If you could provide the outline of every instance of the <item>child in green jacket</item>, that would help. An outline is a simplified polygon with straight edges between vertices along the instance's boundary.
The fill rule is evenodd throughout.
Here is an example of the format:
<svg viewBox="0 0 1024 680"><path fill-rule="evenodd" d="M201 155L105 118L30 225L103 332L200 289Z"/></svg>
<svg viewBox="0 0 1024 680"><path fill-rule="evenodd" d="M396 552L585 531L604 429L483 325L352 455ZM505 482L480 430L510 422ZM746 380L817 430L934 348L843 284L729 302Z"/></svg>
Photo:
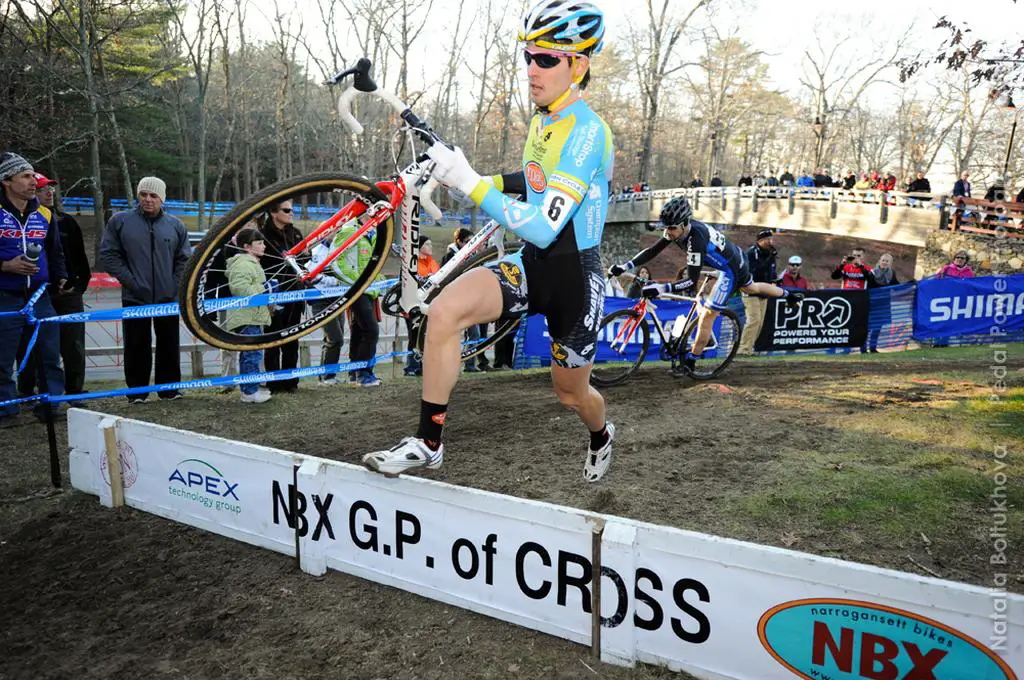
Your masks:
<svg viewBox="0 0 1024 680"><path fill-rule="evenodd" d="M228 260L226 270L229 288L232 296L251 296L267 292L267 280L259 259L264 254L265 246L263 235L255 227L245 227L235 236L235 244L243 251ZM258 306L226 310L226 329L245 335L260 335L263 327L271 324L271 314L268 306ZM239 357L240 375L259 373L263 350L247 350L241 352ZM263 403L271 398L271 394L256 384L242 384L241 388L241 401L247 403Z"/></svg>

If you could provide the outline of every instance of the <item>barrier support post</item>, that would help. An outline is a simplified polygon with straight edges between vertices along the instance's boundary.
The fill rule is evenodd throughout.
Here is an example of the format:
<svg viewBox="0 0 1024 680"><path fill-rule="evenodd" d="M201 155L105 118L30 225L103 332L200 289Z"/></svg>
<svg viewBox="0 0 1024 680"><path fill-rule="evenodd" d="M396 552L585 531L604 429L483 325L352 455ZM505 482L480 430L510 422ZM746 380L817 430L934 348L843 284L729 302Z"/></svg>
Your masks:
<svg viewBox="0 0 1024 680"><path fill-rule="evenodd" d="M311 355L310 350L308 345L304 345L300 344L299 351L299 366L303 368L311 366Z"/></svg>
<svg viewBox="0 0 1024 680"><path fill-rule="evenodd" d="M198 349L194 349L190 351L191 367L191 374L193 379L205 377L203 358L202 351Z"/></svg>
<svg viewBox="0 0 1024 680"><path fill-rule="evenodd" d="M602 563L601 559L602 537L604 526L604 522L599 522L592 530L592 550L591 561L592 571L591 588L592 594L591 651L592 657L597 660L601 660L601 599Z"/></svg>
<svg viewBox="0 0 1024 680"><path fill-rule="evenodd" d="M108 473L110 481L112 501L112 507L122 507L124 503L124 493L122 471L118 449L115 429L116 425L112 423L103 428L103 432Z"/></svg>

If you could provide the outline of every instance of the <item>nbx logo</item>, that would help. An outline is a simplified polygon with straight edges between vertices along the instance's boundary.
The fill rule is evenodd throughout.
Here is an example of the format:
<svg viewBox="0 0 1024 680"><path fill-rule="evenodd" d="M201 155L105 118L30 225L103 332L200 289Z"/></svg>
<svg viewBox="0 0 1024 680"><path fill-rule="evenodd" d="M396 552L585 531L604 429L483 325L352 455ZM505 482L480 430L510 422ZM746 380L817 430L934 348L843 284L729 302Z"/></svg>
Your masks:
<svg viewBox="0 0 1024 680"><path fill-rule="evenodd" d="M855 659L856 633L852 628L841 627L838 644L827 624L821 621L815 621L812 642L812 664L820 667L826 664L826 655L830 656L838 669L844 673L853 673L855 660L859 677L875 680L935 680L935 668L948 654L946 650L934 649L924 652L916 644L905 641L897 642L881 636L866 632L860 632L859 660ZM912 667L904 675L903 670L908 664ZM906 655L901 654L900 643ZM827 677L822 671L821 677Z"/></svg>
<svg viewBox="0 0 1024 680"><path fill-rule="evenodd" d="M306 497L302 492L298 492L293 484L287 485L288 495L287 500L282 492L279 482L275 480L272 484L273 506L273 521L275 525L280 525L280 514L283 514L288 527L294 529L298 521L298 533L300 537L305 537L309 530L309 523L305 515L308 505ZM333 499L333 494L327 494L323 500L319 495L313 493L312 498L314 508L318 514L312 537L312 541L319 541L324 530L332 541L335 537L328 512ZM295 503L295 510L294 517L291 511L293 499Z"/></svg>

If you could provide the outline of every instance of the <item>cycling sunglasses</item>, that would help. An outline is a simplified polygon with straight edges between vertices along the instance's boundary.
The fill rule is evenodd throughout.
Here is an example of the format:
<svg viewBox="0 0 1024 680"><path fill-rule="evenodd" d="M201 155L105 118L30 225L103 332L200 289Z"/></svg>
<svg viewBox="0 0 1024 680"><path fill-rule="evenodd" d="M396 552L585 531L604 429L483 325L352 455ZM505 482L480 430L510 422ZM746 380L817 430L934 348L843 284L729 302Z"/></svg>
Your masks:
<svg viewBox="0 0 1024 680"><path fill-rule="evenodd" d="M546 52L523 50L523 57L528 67L534 60L541 69L549 69L555 67L562 59L570 56L570 55L552 52Z"/></svg>

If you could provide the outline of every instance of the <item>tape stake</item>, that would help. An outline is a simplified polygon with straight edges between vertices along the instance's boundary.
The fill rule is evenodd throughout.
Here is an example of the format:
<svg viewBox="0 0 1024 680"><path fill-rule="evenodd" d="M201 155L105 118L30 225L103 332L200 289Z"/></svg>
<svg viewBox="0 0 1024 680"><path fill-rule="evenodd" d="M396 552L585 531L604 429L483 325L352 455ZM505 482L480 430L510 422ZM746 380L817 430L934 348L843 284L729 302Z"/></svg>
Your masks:
<svg viewBox="0 0 1024 680"><path fill-rule="evenodd" d="M591 654L594 659L601 660L601 608L602 556L602 542L604 526L604 522L600 521L592 530L592 554L591 558L592 566L592 627Z"/></svg>
<svg viewBox="0 0 1024 680"><path fill-rule="evenodd" d="M110 424L103 428L108 473L111 489L112 507L122 507L124 503L124 492L122 471L117 443L116 424Z"/></svg>

